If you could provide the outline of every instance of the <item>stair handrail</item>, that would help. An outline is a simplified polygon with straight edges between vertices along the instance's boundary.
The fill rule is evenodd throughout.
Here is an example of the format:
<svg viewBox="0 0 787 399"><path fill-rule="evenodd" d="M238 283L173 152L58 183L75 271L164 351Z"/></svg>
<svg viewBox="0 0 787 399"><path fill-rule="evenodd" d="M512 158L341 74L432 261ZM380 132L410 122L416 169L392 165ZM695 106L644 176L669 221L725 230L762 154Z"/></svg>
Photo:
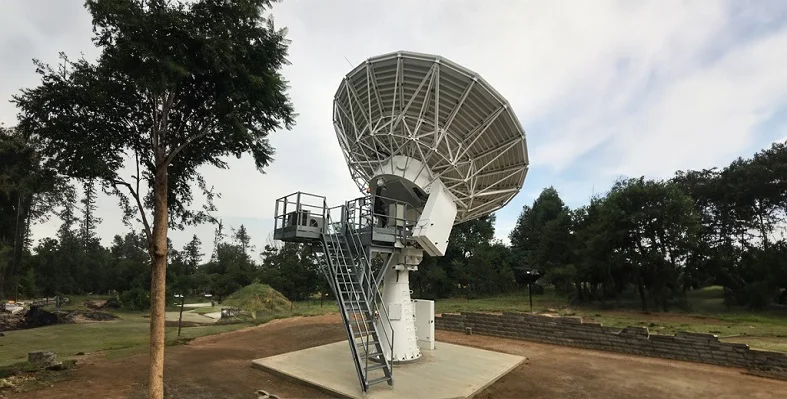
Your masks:
<svg viewBox="0 0 787 399"><path fill-rule="evenodd" d="M368 366L361 366L358 345L353 330L357 329L363 333L360 338L365 351L368 353L368 329L361 331L365 328L364 324L358 320L358 310L350 304L349 308L344 301L342 289L340 285L337 288L337 299L350 343L352 355L355 360L354 363L363 390L366 391L367 387L368 373ZM349 291L346 292L357 299L358 294L349 276L342 269L347 270L347 265L342 259L345 257L340 253L342 246L339 237L343 227L341 222L333 222L329 215L327 219L328 223L327 227L333 230L324 235L329 239L332 245L330 249L333 253L328 254L328 259L335 259L343 264L341 266L337 264L332 265L333 275L337 282L344 283L346 288L349 281ZM355 329L351 324L355 324Z"/></svg>
<svg viewBox="0 0 787 399"><path fill-rule="evenodd" d="M360 364L356 361L356 369L362 382L366 385L368 380L368 375L371 332L365 314L359 319L358 310L351 305L349 309L345 306L341 292L336 291L348 330L348 336L352 338L352 349L354 358L360 360L357 344L363 347L365 362L361 371ZM350 276L341 270L349 270L348 264L342 260L342 268L337 265L333 265L333 272L337 279L337 283L341 278L345 284L350 282L349 289L345 292L357 300L363 301L367 306L371 315L376 314L383 319L383 324L387 323L388 327L391 331L390 337L384 325L382 336L378 331L377 335L378 339L385 338L390 347L393 351L394 335L387 309L378 305L383 301L378 291L372 302L362 286L363 281L358 281L361 289L357 290ZM358 254L359 237L354 229L349 229L346 223L332 221L329 211L328 226L332 231L325 235L330 238L332 249L337 259L345 259L339 252L339 248L343 247L338 236L344 236L348 251L353 260L360 259L355 257L353 253ZM392 368L390 362L385 357L385 352L381 344L382 360L388 372L388 377L392 378ZM348 322L354 322L360 334L361 343L356 343L352 328ZM360 258L368 272L368 257L364 256ZM359 270L355 270L359 276L365 276ZM374 318L370 321L374 324ZM337 286L338 291L342 288Z"/></svg>
<svg viewBox="0 0 787 399"><path fill-rule="evenodd" d="M379 286L374 285L375 279L371 267L371 261L361 242L360 233L355 230L353 223L347 223L347 232L354 251L359 254L359 258L364 269L361 275L363 280L361 286L365 292L365 300L372 305L370 310L380 319L384 337L392 355L394 350L394 333L388 310L379 291ZM392 369L383 352L383 360L390 369L392 375ZM391 332L390 337L387 331ZM378 331L378 337L380 336Z"/></svg>

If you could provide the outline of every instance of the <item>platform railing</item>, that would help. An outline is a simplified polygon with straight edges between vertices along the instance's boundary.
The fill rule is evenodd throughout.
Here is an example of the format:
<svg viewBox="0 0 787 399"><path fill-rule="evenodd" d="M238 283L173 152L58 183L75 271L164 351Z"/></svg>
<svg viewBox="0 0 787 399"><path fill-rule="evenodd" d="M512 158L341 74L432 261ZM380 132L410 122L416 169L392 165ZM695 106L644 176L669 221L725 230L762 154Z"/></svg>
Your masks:
<svg viewBox="0 0 787 399"><path fill-rule="evenodd" d="M291 226L307 226L308 221L307 218L310 215L319 216L324 222L327 216L327 204L326 197L318 195L302 192L297 192L280 198L276 200L274 216L274 231L280 229Z"/></svg>

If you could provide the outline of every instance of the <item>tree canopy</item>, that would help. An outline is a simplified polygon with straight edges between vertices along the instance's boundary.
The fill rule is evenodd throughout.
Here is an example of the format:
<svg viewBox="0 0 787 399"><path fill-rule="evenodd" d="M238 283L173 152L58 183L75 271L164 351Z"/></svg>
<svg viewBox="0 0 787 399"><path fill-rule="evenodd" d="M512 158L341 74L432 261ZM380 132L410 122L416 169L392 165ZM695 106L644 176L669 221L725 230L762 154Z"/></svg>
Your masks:
<svg viewBox="0 0 787 399"><path fill-rule="evenodd" d="M273 151L267 137L270 132L283 127L290 128L294 121L293 107L286 93L287 85L279 70L285 65L288 45L284 30L275 30L272 19L263 18L262 11L271 4L266 0L199 0L191 2L160 0L87 0L85 4L92 17L95 44L101 51L95 63L83 58L73 60L63 53L58 68L35 62L41 82L37 87L25 89L12 100L20 110L19 126L26 135L40 144L44 165L72 178L100 180L104 189L118 195L129 217L138 214L148 241L148 250L153 260L151 283L151 397L161 398L163 394L164 308L167 247L167 229L210 220L213 193L199 172L201 166L228 167L224 157L251 154L259 171L271 163ZM191 209L193 194L190 189L195 182L202 190L209 204L199 210ZM131 176L126 175L126 162L131 162Z"/></svg>
<svg viewBox="0 0 787 399"><path fill-rule="evenodd" d="M787 264L784 260L785 238L774 234L780 225L783 232L787 209L787 144L776 143L748 159L739 158L725 168L695 171L678 171L673 178L665 180L621 179L604 195L593 199L589 205L573 210L566 208L553 188L546 188L531 206L525 206L510 237L513 251L520 262L545 274L544 282L569 293L575 301L618 300L621 294L633 289L637 292L643 309L648 310L654 305L665 310L674 305L685 306L685 291L713 284L725 286L728 304L762 307L776 301L787 302Z"/></svg>

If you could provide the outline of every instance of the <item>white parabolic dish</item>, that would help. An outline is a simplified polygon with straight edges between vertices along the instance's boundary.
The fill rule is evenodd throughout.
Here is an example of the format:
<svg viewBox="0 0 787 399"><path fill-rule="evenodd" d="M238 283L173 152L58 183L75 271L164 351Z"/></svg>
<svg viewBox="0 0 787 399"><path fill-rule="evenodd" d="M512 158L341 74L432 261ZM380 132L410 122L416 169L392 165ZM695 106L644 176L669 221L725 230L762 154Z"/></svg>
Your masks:
<svg viewBox="0 0 787 399"><path fill-rule="evenodd" d="M333 120L339 143L347 161L352 177L362 191L367 188L370 180L386 160L395 155L404 155L425 163L432 174L431 179L440 178L454 198L457 206L456 224L487 215L506 205L521 189L527 173L529 163L524 129L506 100L483 79L474 72L439 56L401 51L373 57L354 69L344 78L334 97Z"/></svg>

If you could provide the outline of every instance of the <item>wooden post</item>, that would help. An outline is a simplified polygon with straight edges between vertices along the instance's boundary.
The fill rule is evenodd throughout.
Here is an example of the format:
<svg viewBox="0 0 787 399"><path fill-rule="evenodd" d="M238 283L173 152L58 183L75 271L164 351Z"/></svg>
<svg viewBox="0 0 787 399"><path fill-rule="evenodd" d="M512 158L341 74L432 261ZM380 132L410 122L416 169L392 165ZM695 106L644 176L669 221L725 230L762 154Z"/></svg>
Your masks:
<svg viewBox="0 0 787 399"><path fill-rule="evenodd" d="M179 317L178 324L178 332L177 336L180 337L181 335L181 327L182 315L184 307L185 299L185 295L182 295L181 298L181 304Z"/></svg>

